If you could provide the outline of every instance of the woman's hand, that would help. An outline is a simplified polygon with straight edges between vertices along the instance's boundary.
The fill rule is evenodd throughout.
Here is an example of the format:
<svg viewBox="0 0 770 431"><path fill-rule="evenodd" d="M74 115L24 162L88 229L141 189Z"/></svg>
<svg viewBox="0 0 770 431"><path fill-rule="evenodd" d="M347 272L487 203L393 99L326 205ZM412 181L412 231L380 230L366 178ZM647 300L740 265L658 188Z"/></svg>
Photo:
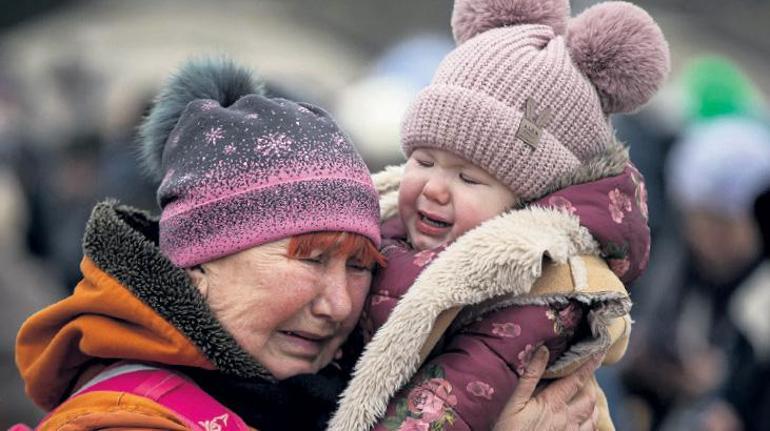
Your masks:
<svg viewBox="0 0 770 431"><path fill-rule="evenodd" d="M584 431L595 430L599 412L596 406L596 386L587 383L602 359L600 355L595 356L572 374L550 383L535 395L536 387L544 372L548 362L548 349L540 346L521 378L511 398L504 409L494 429L496 431L552 431L561 430Z"/></svg>

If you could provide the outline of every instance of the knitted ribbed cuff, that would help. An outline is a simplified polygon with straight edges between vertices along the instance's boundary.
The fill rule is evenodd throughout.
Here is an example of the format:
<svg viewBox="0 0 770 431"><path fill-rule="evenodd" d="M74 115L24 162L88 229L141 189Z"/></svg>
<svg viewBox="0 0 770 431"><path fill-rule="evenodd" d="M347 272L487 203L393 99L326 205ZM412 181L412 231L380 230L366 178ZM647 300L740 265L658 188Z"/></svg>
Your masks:
<svg viewBox="0 0 770 431"><path fill-rule="evenodd" d="M262 244L300 234L323 231L342 231L358 233L370 239L379 247L379 211L376 193L368 184L362 184L350 179L319 179L276 184L230 196L225 199L191 207L185 211L160 220L160 248L176 266L184 268L211 261Z"/></svg>
<svg viewBox="0 0 770 431"><path fill-rule="evenodd" d="M558 178L574 170L580 165L580 161L547 130L543 130L538 143L534 148L516 137L524 113L508 106L485 94L454 86L440 86L434 85L423 90L416 98L406 115L402 127L402 149L408 157L415 148L428 147L446 150L465 158L493 175L521 198L526 200L540 196Z"/></svg>

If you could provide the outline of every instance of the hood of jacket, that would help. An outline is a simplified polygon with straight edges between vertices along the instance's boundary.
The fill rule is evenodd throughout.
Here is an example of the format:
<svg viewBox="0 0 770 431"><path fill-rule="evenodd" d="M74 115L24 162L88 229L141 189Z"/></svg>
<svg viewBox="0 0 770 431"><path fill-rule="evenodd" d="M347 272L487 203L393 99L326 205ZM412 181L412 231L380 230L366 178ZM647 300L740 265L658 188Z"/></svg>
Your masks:
<svg viewBox="0 0 770 431"><path fill-rule="evenodd" d="M588 319L592 337L577 343L548 369L553 375L562 375L569 372L595 352L610 352L615 360L622 355L630 328L630 301L625 287L618 276L634 279L644 268L650 235L642 205L634 206L637 193L644 200L643 192L638 192L642 177L629 163L627 151L619 144L604 155L586 164L582 170L564 179L561 189L490 220L463 235L432 260L392 312L388 320L376 333L356 365L352 379L330 424L329 430L365 430L384 414L389 400L416 372L424 358L420 353L434 336L432 332L446 311L463 307L453 324L454 329L490 310L512 304L544 304L578 300L589 306ZM381 195L381 219L386 220L398 215L398 193L403 167L391 167L373 177ZM641 242L641 247L629 253L629 246L621 255L617 245ZM612 270L605 262L622 255L625 262ZM591 221L581 225L581 218Z"/></svg>
<svg viewBox="0 0 770 431"><path fill-rule="evenodd" d="M83 240L84 257L80 266L83 277L71 296L36 313L24 323L17 338L16 361L30 398L43 409L50 410L68 396L80 374L92 364L114 360L148 361L161 364L218 370L231 376L272 378L267 371L241 348L215 317L183 270L174 266L161 254L157 245L157 219L142 211L108 201L96 205L88 222Z"/></svg>

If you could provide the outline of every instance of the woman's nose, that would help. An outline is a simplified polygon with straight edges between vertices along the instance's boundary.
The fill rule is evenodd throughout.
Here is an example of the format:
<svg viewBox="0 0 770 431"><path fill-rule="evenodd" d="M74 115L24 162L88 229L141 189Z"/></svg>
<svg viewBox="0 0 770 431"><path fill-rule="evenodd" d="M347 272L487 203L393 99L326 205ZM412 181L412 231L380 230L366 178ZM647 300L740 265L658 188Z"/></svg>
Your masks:
<svg viewBox="0 0 770 431"><path fill-rule="evenodd" d="M435 176L427 180L423 188L423 195L430 200L443 205L448 203L449 199L449 193L447 181L443 178Z"/></svg>
<svg viewBox="0 0 770 431"><path fill-rule="evenodd" d="M319 294L312 304L312 312L316 315L337 322L341 322L348 318L352 310L352 302L349 290L348 280L346 267L344 264L340 267L329 268L322 279Z"/></svg>

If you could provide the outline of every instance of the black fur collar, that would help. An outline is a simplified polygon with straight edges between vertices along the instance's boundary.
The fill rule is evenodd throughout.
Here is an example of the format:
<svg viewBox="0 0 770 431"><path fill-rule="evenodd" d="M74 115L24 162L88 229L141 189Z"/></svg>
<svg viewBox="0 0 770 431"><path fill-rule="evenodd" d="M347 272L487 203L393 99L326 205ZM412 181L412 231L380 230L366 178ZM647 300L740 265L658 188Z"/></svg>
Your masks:
<svg viewBox="0 0 770 431"><path fill-rule="evenodd" d="M243 350L215 317L196 288L191 285L185 272L171 263L158 249L158 220L146 212L118 204L114 201L109 200L96 205L87 226L83 241L84 254L94 261L97 266L112 276L136 296L184 334L223 373L240 377L260 377L270 381L274 380L268 371Z"/></svg>

